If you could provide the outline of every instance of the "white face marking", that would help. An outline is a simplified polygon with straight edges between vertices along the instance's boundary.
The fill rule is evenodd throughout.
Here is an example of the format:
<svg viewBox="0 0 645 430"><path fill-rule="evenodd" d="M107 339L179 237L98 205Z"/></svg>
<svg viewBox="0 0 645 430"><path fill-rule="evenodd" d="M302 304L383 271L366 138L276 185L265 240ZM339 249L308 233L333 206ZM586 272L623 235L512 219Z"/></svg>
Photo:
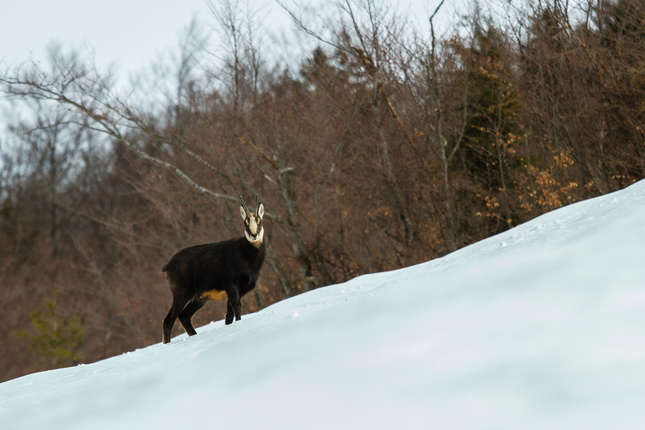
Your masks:
<svg viewBox="0 0 645 430"><path fill-rule="evenodd" d="M262 217L260 216L260 212L263 211L263 206L261 205L259 206L257 215L252 213L248 214L244 219L245 225L244 233L246 238L250 243L256 247L261 247L263 240L264 231L260 223L261 223ZM246 213L241 206L241 213Z"/></svg>
<svg viewBox="0 0 645 430"><path fill-rule="evenodd" d="M258 225L256 221L255 216L250 216L249 223L249 230L252 235L257 235L257 233Z"/></svg>

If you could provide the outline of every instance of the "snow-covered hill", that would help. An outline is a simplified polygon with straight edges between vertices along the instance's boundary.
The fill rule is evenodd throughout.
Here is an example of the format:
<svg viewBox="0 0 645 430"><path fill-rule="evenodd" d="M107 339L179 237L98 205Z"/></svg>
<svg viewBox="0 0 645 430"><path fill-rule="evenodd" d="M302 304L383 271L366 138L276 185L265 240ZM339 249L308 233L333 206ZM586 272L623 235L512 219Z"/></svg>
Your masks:
<svg viewBox="0 0 645 430"><path fill-rule="evenodd" d="M285 300L226 327L220 321L201 328L195 337L178 336L168 345L159 344L89 365L30 375L0 384L0 429L14 429L242 429L645 429L645 181L622 191L566 207L437 260L393 272L369 275Z"/></svg>

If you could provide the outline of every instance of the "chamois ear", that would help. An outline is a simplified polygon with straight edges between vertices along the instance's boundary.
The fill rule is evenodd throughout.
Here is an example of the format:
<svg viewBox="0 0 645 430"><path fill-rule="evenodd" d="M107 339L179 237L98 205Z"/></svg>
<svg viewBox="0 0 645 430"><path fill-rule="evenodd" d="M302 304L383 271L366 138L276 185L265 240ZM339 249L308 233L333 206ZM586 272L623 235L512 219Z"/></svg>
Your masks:
<svg viewBox="0 0 645 430"><path fill-rule="evenodd" d="M240 212L242 219L246 220L246 212L243 206L241 204L240 207Z"/></svg>
<svg viewBox="0 0 645 430"><path fill-rule="evenodd" d="M264 214L264 205L261 203L260 202L257 212L257 214L260 219L262 219Z"/></svg>

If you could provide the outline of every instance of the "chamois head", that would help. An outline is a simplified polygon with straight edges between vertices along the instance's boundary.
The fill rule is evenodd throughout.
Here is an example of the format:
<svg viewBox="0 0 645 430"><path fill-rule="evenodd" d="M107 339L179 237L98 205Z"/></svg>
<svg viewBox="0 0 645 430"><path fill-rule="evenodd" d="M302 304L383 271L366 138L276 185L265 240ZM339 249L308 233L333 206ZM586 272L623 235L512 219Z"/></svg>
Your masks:
<svg viewBox="0 0 645 430"><path fill-rule="evenodd" d="M249 210L248 207L244 201L242 196L240 196L241 205L240 206L240 214L244 221L244 233L247 240L254 246L259 248L263 242L264 230L262 224L262 220L264 213L264 207L262 203L259 203L258 195L256 193L256 212L254 213Z"/></svg>

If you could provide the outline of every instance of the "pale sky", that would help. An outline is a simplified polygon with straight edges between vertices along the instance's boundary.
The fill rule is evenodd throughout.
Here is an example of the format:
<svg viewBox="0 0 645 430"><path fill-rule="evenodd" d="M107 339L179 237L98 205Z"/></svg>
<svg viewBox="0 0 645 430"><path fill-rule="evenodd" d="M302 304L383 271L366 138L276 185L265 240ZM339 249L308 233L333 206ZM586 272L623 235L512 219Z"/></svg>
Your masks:
<svg viewBox="0 0 645 430"><path fill-rule="evenodd" d="M193 18L206 28L216 26L207 0L0 0L0 72L33 60L41 62L46 66L48 49L58 43L65 52L73 51L81 55L81 60L93 59L101 70L113 65L117 84L129 87L128 82L132 76L144 73L162 58L179 52L179 42ZM274 0L239 0L240 4L262 9L257 18L274 33L274 52L291 66L298 65L299 55L313 48L319 42L311 41L306 48L301 43L306 37L300 32L301 41L294 39L298 34L292 21ZM392 0L392 5L408 13L408 18L427 28L427 19L441 0ZM17 110L0 97L0 150L8 142L5 138L5 128L9 113L16 115ZM466 3L471 0L450 0L445 2L440 14L449 19L454 15L458 4ZM316 4L322 0L281 0L288 5Z"/></svg>
<svg viewBox="0 0 645 430"><path fill-rule="evenodd" d="M214 22L206 0L1 0L0 5L0 66L15 66L30 59L45 60L47 49L54 43L60 43L65 50L73 49L82 54L90 54L100 67L115 63L119 75L134 73L149 65L166 52L177 50L179 38L194 17L202 23L208 25ZM290 28L292 22L273 0L248 0L252 6L265 4L261 18L273 26ZM413 11L412 15L426 16L441 0L398 0L399 8ZM449 14L450 1L444 7ZM307 3L314 0L301 1L297 3Z"/></svg>
<svg viewBox="0 0 645 430"><path fill-rule="evenodd" d="M116 63L120 71L133 71L149 64L165 50L176 48L180 35L194 16L206 23L210 18L210 12L205 0L3 0L0 6L0 61L6 65L12 66L31 59L45 59L48 46L59 42L66 50L71 48L84 53L92 53L100 65Z"/></svg>

